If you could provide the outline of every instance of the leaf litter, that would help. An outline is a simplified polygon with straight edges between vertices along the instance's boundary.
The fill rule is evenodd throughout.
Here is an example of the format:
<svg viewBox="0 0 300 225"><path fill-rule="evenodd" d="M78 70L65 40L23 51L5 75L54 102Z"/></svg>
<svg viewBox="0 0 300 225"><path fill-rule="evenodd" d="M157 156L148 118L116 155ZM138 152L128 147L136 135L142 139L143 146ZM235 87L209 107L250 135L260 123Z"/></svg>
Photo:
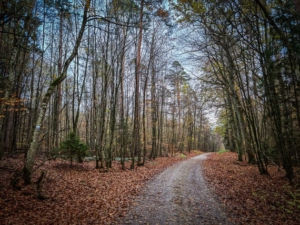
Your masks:
<svg viewBox="0 0 300 225"><path fill-rule="evenodd" d="M113 162L113 169L105 173L95 169L95 162L87 162L70 166L69 162L64 160L47 161L40 166L42 160L37 160L36 165L40 167L34 172L33 181L37 181L42 170L45 171L45 176L41 183L41 195L44 199L39 197L36 184L24 186L21 180L13 189L11 185L12 179L22 167L23 156L5 158L0 161L0 224L110 224L117 219L126 215L134 200L147 181L166 168L177 162L198 155L194 152L183 159L180 155L173 157L165 157L159 158L154 161L148 161L144 167L138 167L134 170L129 170L129 162L125 170L121 169L120 163ZM292 225L300 224L300 203L299 170L296 169L295 185L290 185L283 171L279 171L276 166L268 166L270 176L260 175L255 165L249 165L244 162L237 162L237 154L228 152L223 154L212 154L204 163L204 173L211 190L221 203L230 220L236 224L270 224L279 225L283 224Z"/></svg>
<svg viewBox="0 0 300 225"><path fill-rule="evenodd" d="M283 170L278 170L278 167L271 165L268 167L269 175L260 175L256 165L250 165L245 162L238 162L236 153L229 152L221 154L212 154L204 163L204 174L209 186L211 190L222 204L230 220L237 224L253 224L296 225L300 225L300 203L299 170L296 169L296 176L294 184L290 185Z"/></svg>
<svg viewBox="0 0 300 225"><path fill-rule="evenodd" d="M129 170L130 162L126 162L126 169L122 170L119 162L113 162L113 168L106 172L100 172L99 169L95 169L95 162L86 162L79 164L70 165L69 161L60 159L43 162L41 158L36 161L36 170L32 178L33 184L25 186L21 180L17 181L14 189L11 184L12 178L22 170L23 156L3 158L0 162L0 224L12 224L16 225L21 224L110 224L118 218L125 216L129 208L133 203L135 198L144 186L146 181L153 177L161 171L177 162L184 160L199 154L199 152L193 151L185 158L178 154L173 157L160 157L153 161L149 161L142 167L137 167L133 170ZM36 183L42 171L46 172L38 190Z"/></svg>

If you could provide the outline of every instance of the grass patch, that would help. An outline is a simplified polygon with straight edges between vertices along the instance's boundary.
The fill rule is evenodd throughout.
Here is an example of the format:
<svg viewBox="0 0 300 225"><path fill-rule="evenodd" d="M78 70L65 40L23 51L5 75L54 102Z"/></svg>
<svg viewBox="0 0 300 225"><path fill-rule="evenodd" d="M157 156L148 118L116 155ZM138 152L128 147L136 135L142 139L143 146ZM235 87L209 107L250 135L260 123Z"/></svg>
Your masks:
<svg viewBox="0 0 300 225"><path fill-rule="evenodd" d="M228 150L222 149L224 150L220 150L216 153L218 154L222 154L228 152Z"/></svg>
<svg viewBox="0 0 300 225"><path fill-rule="evenodd" d="M180 158L186 158L186 155L184 154L180 154Z"/></svg>

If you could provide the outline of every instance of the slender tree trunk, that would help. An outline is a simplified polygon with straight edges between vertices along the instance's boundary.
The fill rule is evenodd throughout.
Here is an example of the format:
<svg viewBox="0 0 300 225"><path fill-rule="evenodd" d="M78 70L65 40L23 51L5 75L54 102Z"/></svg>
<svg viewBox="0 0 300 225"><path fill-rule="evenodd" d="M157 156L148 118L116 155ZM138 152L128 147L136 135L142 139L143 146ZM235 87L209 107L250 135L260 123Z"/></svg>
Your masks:
<svg viewBox="0 0 300 225"><path fill-rule="evenodd" d="M141 0L140 12L139 29L136 60L135 77L135 92L134 111L134 115L133 136L133 144L132 155L131 153L132 160L131 169L134 169L135 159L134 160L135 152L139 154L140 150L140 127L139 122L140 124L139 117L139 109L139 105L140 77L140 68L142 40L143 22L143 14L144 0Z"/></svg>
<svg viewBox="0 0 300 225"><path fill-rule="evenodd" d="M23 177L25 184L31 184L31 176L33 171L34 159L39 145L41 130L43 123L48 104L56 86L62 82L66 77L69 66L77 54L78 53L78 49L80 45L87 22L88 14L87 16L90 5L90 0L86 0L84 8L83 18L80 30L77 38L75 44L74 48L71 54L64 64L62 71L59 77L52 82L49 87L44 97L43 98L35 129L30 147L27 153L27 156L25 160L25 164L23 168Z"/></svg>

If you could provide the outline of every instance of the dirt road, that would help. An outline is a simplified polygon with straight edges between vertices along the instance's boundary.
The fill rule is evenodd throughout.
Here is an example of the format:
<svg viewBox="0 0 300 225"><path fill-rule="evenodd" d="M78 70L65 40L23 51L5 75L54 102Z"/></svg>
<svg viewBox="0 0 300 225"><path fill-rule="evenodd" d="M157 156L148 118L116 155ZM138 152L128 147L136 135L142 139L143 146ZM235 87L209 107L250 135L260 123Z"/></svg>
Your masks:
<svg viewBox="0 0 300 225"><path fill-rule="evenodd" d="M145 224L162 225L166 224L179 225L201 225L230 224L221 210L218 204L213 197L208 188L202 175L201 162L209 155L206 153L176 164L167 169L152 180L148 182L145 188L137 199L135 205L123 220L118 222L118 224Z"/></svg>

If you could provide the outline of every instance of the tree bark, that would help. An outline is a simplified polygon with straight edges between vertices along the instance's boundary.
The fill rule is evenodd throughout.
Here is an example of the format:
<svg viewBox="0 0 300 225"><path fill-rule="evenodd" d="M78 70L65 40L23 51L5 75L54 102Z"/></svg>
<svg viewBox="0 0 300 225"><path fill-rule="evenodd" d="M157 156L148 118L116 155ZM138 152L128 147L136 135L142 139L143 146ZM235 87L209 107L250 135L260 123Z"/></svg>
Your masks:
<svg viewBox="0 0 300 225"><path fill-rule="evenodd" d="M144 0L141 0L140 14L139 27L138 42L136 59L135 78L135 94L134 115L133 136L133 144L132 155L131 153L132 160L131 169L135 169L134 168L135 158L134 160L135 152L139 154L140 150L140 133L139 108L139 103L140 75L140 71L141 51L142 41L143 21L143 14Z"/></svg>

